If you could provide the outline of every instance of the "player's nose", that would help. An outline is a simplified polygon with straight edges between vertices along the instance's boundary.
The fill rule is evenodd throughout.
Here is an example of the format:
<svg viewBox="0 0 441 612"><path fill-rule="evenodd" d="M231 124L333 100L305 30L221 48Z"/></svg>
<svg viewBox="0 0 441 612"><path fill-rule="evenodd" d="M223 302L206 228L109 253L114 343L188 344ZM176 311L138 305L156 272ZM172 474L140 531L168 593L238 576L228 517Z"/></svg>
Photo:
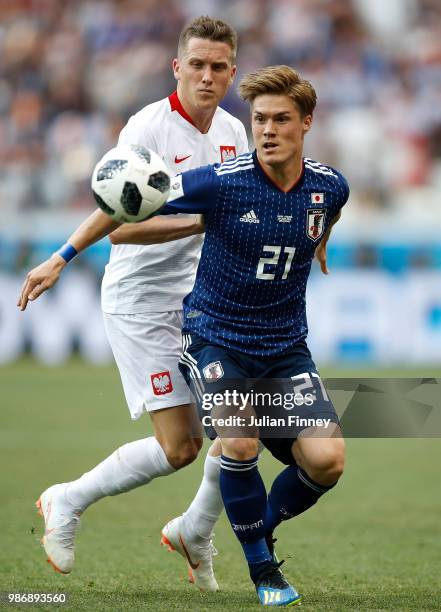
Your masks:
<svg viewBox="0 0 441 612"><path fill-rule="evenodd" d="M265 123L263 133L265 137L272 135L274 135L275 132L274 127L274 122L271 120L269 120Z"/></svg>
<svg viewBox="0 0 441 612"><path fill-rule="evenodd" d="M203 74L202 79L202 81L205 85L210 84L213 82L213 75L211 69L208 67L207 67Z"/></svg>

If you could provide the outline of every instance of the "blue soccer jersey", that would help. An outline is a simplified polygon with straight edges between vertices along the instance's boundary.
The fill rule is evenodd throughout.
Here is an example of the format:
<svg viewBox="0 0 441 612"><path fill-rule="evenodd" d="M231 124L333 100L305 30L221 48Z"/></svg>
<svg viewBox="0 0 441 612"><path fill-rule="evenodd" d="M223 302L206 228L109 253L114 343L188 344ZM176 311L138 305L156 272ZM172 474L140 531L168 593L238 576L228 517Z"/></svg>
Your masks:
<svg viewBox="0 0 441 612"><path fill-rule="evenodd" d="M278 188L261 167L254 152L245 154L225 163L191 170L173 178L169 203L162 209L161 214L188 213L204 213L206 222L206 234L194 287L184 300L184 333L195 333L209 341L253 355L277 355L288 353L293 346L307 335L305 292L314 252L330 223L348 199L349 189L346 179L334 169L304 157L302 175L296 183L287 193Z"/></svg>

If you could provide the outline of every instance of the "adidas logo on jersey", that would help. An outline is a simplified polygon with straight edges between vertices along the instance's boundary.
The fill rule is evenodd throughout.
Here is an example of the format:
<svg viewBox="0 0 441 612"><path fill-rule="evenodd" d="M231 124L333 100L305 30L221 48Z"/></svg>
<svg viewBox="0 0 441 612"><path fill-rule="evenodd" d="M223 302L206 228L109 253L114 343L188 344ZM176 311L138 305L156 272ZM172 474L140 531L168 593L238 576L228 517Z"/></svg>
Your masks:
<svg viewBox="0 0 441 612"><path fill-rule="evenodd" d="M242 222L251 223L260 223L260 221L257 217L253 209L240 217L240 221Z"/></svg>

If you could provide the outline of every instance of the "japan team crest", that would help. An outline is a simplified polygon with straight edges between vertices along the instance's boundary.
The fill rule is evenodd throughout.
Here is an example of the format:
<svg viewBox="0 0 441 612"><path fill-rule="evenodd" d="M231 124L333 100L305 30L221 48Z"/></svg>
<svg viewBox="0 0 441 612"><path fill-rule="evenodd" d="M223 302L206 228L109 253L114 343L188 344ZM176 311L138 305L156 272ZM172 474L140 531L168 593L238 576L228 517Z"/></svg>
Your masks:
<svg viewBox="0 0 441 612"><path fill-rule="evenodd" d="M169 371L166 371L158 373L152 374L150 376L152 388L155 395L163 395L172 392L173 390L170 373Z"/></svg>
<svg viewBox="0 0 441 612"><path fill-rule="evenodd" d="M205 367L203 369L204 378L209 382L216 381L224 376L224 371L222 365L220 361L216 361L209 364Z"/></svg>
<svg viewBox="0 0 441 612"><path fill-rule="evenodd" d="M323 235L324 227L325 223L326 209L308 209L307 211L306 228L308 237L315 242Z"/></svg>
<svg viewBox="0 0 441 612"><path fill-rule="evenodd" d="M236 147L232 145L230 146L220 146L220 151L221 161L222 163L235 158L236 156Z"/></svg>

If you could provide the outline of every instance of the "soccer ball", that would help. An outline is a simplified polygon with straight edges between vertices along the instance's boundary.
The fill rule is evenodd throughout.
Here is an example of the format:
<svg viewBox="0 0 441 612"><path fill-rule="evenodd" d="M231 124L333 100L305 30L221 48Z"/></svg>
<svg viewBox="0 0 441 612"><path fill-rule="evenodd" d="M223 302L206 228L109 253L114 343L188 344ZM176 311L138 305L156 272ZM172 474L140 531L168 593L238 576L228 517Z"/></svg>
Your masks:
<svg viewBox="0 0 441 612"><path fill-rule="evenodd" d="M95 167L92 177L92 187L93 195L99 208L119 223L136 223L147 219L154 215L166 202L170 188L170 173L164 161L154 152L140 145L120 145L108 151Z"/></svg>

